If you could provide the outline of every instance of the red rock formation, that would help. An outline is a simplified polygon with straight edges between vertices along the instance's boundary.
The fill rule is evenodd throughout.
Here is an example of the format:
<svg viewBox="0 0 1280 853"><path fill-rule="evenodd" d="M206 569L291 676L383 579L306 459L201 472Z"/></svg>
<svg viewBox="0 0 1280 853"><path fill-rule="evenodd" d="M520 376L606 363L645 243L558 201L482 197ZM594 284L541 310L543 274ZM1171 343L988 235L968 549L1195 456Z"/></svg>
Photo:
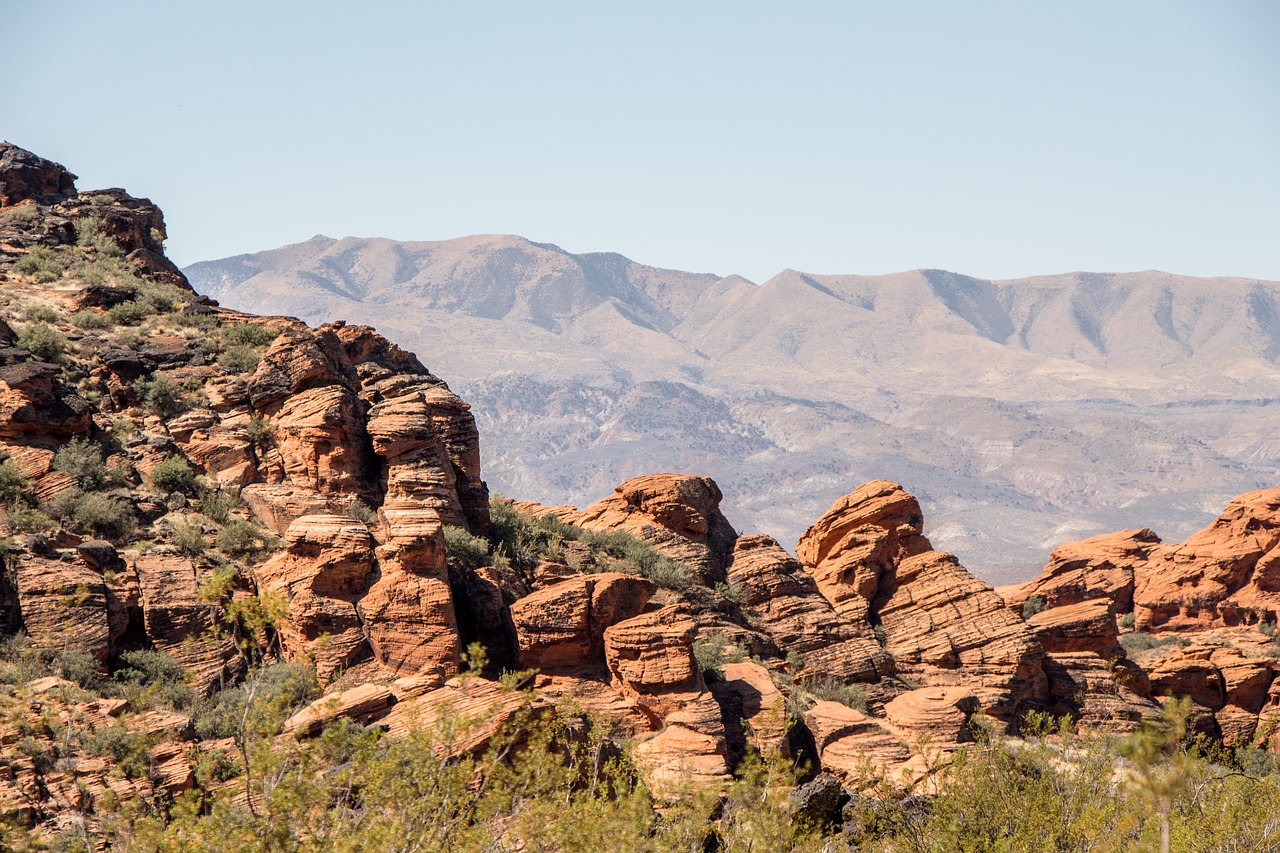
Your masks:
<svg viewBox="0 0 1280 853"><path fill-rule="evenodd" d="M1048 653L1079 652L1093 652L1105 659L1124 655L1119 643L1117 624L1112 602L1109 598L1084 599L1078 603L1054 607L1034 614L1026 621L1043 649Z"/></svg>
<svg viewBox="0 0 1280 853"><path fill-rule="evenodd" d="M376 549L381 576L360 602L366 633L377 660L398 675L434 673L449 677L458 672L459 655L457 625L449 583L444 547L443 529L438 516L433 510L416 508L392 508L384 506L380 513L387 532L385 543Z"/></svg>
<svg viewBox="0 0 1280 853"><path fill-rule="evenodd" d="M370 653L356 605L371 586L375 560L375 542L365 525L354 519L331 515L305 515L290 524L286 532L286 551L254 570L259 588L284 594L288 603L287 621L280 627L280 639L286 654L296 658L314 652L318 676L324 681ZM326 642L317 643L323 634Z"/></svg>
<svg viewBox="0 0 1280 853"><path fill-rule="evenodd" d="M1164 546L1153 552L1149 561L1137 571L1134 602L1139 627L1181 630L1275 620L1280 610L1280 489L1247 493L1233 500L1214 523L1179 545Z"/></svg>
<svg viewBox="0 0 1280 853"><path fill-rule="evenodd" d="M1154 532L1144 528L1100 535L1080 541L1064 543L1053 550L1048 563L1036 580L1009 589L1005 596L1010 605L1020 609L1025 601L1034 596L1048 608L1076 604L1087 599L1104 598L1114 601L1116 613L1127 613L1132 609L1135 569L1144 564L1161 542Z"/></svg>
<svg viewBox="0 0 1280 853"><path fill-rule="evenodd" d="M711 478L670 474L655 474L631 479L618 486L614 494L588 507L571 521L590 530L623 530L654 545L660 552L697 570L706 584L723 582L737 534L718 508L723 495Z"/></svg>
<svg viewBox="0 0 1280 853"><path fill-rule="evenodd" d="M1023 704L1036 701L1045 689L1040 663L1043 653L1022 622L990 587L970 575L953 556L934 551L922 532L923 519L917 501L896 483L875 481L840 499L802 536L796 552L836 611L855 624L879 623L898 671L929 684L972 686L986 711L1009 722L1015 721Z"/></svg>
<svg viewBox="0 0 1280 853"><path fill-rule="evenodd" d="M643 578L616 573L602 573L580 576L543 588L512 604L510 610L517 633L521 666L538 669L544 672L574 672L603 662L605 630L614 624L639 615L657 587Z"/></svg>
<svg viewBox="0 0 1280 853"><path fill-rule="evenodd" d="M804 671L851 681L870 681L893 672L893 658L879 645L866 622L853 623L841 617L819 591L814 579L769 536L758 535L740 537L735 544L733 560L728 575L728 583L742 595L742 606L756 612L761 627L770 635L780 650L804 656Z"/></svg>

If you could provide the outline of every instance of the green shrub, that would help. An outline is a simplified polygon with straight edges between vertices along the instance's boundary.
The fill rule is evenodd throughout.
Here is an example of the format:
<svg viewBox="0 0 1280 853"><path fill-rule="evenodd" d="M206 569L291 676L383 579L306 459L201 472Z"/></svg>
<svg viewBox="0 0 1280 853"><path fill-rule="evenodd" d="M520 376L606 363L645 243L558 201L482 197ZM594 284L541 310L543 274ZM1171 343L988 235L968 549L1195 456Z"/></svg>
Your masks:
<svg viewBox="0 0 1280 853"><path fill-rule="evenodd" d="M83 330L99 330L109 328L113 325L111 317L107 314L91 309L84 309L75 313L71 318L72 324Z"/></svg>
<svg viewBox="0 0 1280 853"><path fill-rule="evenodd" d="M87 690L94 690L100 686L102 678L102 666L89 652L79 648L68 648L59 653L56 660L56 665L61 676Z"/></svg>
<svg viewBox="0 0 1280 853"><path fill-rule="evenodd" d="M123 723L117 722L112 725L103 727L81 736L80 743L86 753L109 759L129 779L140 779L149 777L154 770L153 745L151 737L144 732L133 730Z"/></svg>
<svg viewBox="0 0 1280 853"><path fill-rule="evenodd" d="M191 495L196 489L196 477L194 471L186 459L176 456L170 456L158 463L149 476L150 483L156 488L164 492L180 492Z"/></svg>
<svg viewBox="0 0 1280 853"><path fill-rule="evenodd" d="M250 346L244 345L235 345L226 350L218 359L219 365L229 372L236 373L245 373L255 370L260 360L260 355L257 350Z"/></svg>
<svg viewBox="0 0 1280 853"><path fill-rule="evenodd" d="M1046 603L1043 598L1036 596L1030 596L1024 603L1021 610L1023 619L1027 620L1046 609Z"/></svg>
<svg viewBox="0 0 1280 853"><path fill-rule="evenodd" d="M697 584L699 579L697 573L687 565L669 558L662 556L649 568L641 573L659 587L679 591L684 591Z"/></svg>
<svg viewBox="0 0 1280 853"><path fill-rule="evenodd" d="M30 484L28 479L11 459L5 459L0 464L0 503L11 504L19 499Z"/></svg>
<svg viewBox="0 0 1280 853"><path fill-rule="evenodd" d="M242 505L241 500L233 493L221 490L205 492L196 503L197 510L221 526L228 523L231 511Z"/></svg>
<svg viewBox="0 0 1280 853"><path fill-rule="evenodd" d="M255 558L275 547L276 543L275 537L252 522L237 519L229 521L219 533L216 540L218 549L230 556L240 558Z"/></svg>
<svg viewBox="0 0 1280 853"><path fill-rule="evenodd" d="M116 325L137 326L153 313L148 306L137 300L130 300L113 305L108 311L109 319Z"/></svg>
<svg viewBox="0 0 1280 853"><path fill-rule="evenodd" d="M50 283L60 279L65 269L65 265L61 258L51 248L39 246L32 249L15 263L14 268L17 272L29 276L41 283Z"/></svg>
<svg viewBox="0 0 1280 853"><path fill-rule="evenodd" d="M720 668L724 663L736 663L746 659L742 649L732 642L727 635L719 633L702 636L695 640L693 648L695 660L705 679L709 682L722 680L723 674Z"/></svg>
<svg viewBox="0 0 1280 853"><path fill-rule="evenodd" d="M484 539L471 535L466 529L448 524L443 529L447 558L451 564L463 569L473 569L493 564L489 551L489 543Z"/></svg>
<svg viewBox="0 0 1280 853"><path fill-rule="evenodd" d="M173 543L180 553L190 556L199 556L204 554L207 546L203 531L199 525L188 521L178 521L172 525L173 533Z"/></svg>
<svg viewBox="0 0 1280 853"><path fill-rule="evenodd" d="M75 222L75 228L78 245L85 247L93 247L100 255L111 256L118 256L122 254L120 246L106 234L103 219L95 214L88 214Z"/></svg>
<svg viewBox="0 0 1280 853"><path fill-rule="evenodd" d="M164 418L173 417L189 408L189 403L181 391L165 376L141 377L133 383L132 388L144 408L154 414Z"/></svg>
<svg viewBox="0 0 1280 853"><path fill-rule="evenodd" d="M57 522L46 513L30 506L23 502L19 501L12 504L5 512L6 518L15 531L30 533L47 533L57 528Z"/></svg>
<svg viewBox="0 0 1280 853"><path fill-rule="evenodd" d="M261 347L270 343L277 337L279 333L260 325L244 323L223 328L222 336L228 345L240 345L252 347Z"/></svg>
<svg viewBox="0 0 1280 853"><path fill-rule="evenodd" d="M343 515L361 521L367 525L372 526L378 524L378 515L376 510L372 509L362 501L358 499L355 499L343 505L341 509Z"/></svg>
<svg viewBox="0 0 1280 853"><path fill-rule="evenodd" d="M1135 614L1131 612L1125 614L1118 619L1118 624L1121 629L1130 629L1134 627L1135 621Z"/></svg>
<svg viewBox="0 0 1280 853"><path fill-rule="evenodd" d="M53 328L43 323L34 323L23 328L17 337L17 346L27 350L43 361L55 362L59 360L67 348L67 340Z"/></svg>
<svg viewBox="0 0 1280 853"><path fill-rule="evenodd" d="M1153 634L1139 631L1135 631L1120 636L1120 642L1127 653L1131 654L1165 646L1173 645L1184 647L1190 645L1190 640L1174 634Z"/></svg>
<svg viewBox="0 0 1280 853"><path fill-rule="evenodd" d="M253 415L245 426L245 430L249 439L260 449L267 449L274 446L275 440L274 428L269 420L259 415Z"/></svg>
<svg viewBox="0 0 1280 853"><path fill-rule="evenodd" d="M273 710L276 718L282 721L286 713L314 699L318 692L318 682L314 668L296 663L278 663L263 669L250 677L244 685L222 690L210 697L196 715L194 725L197 735L205 740L237 736L248 699L247 685L251 684L254 691L254 704L257 708Z"/></svg>
<svg viewBox="0 0 1280 853"><path fill-rule="evenodd" d="M98 445L84 438L76 437L61 447L55 454L52 464L53 468L74 478L82 489L89 490L101 489L106 485L108 473L104 460L102 450Z"/></svg>
<svg viewBox="0 0 1280 853"><path fill-rule="evenodd" d="M42 304L37 304L29 307L25 313L25 319L31 322L48 323L57 322L59 315L52 307Z"/></svg>
<svg viewBox="0 0 1280 853"><path fill-rule="evenodd" d="M814 697L821 700L836 702L866 713L868 706L868 702L865 687L859 684L846 684L839 678L828 676L802 680L801 686Z"/></svg>
<svg viewBox="0 0 1280 853"><path fill-rule="evenodd" d="M199 697L188 683L188 675L181 665L168 654L157 650L131 650L121 652L114 662L112 680L123 687L125 696L134 710L140 711L160 705L179 711L187 711L199 705Z"/></svg>
<svg viewBox="0 0 1280 853"><path fill-rule="evenodd" d="M38 220L41 216L39 206L33 203L9 208L0 213L0 219L11 225L20 224L28 224Z"/></svg>
<svg viewBox="0 0 1280 853"><path fill-rule="evenodd" d="M125 500L102 493L85 493L76 500L71 515L74 526L82 532L88 532L98 537L115 541L126 541L133 533L136 527L136 520L132 506Z"/></svg>

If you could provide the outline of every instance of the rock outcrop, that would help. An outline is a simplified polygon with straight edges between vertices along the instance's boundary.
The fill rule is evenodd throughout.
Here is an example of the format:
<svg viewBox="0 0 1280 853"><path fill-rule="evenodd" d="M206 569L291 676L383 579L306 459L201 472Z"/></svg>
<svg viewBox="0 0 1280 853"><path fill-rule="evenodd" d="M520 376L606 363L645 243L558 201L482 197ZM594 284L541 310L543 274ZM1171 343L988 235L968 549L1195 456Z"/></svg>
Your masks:
<svg viewBox="0 0 1280 853"><path fill-rule="evenodd" d="M723 494L711 478L670 474L656 474L631 479L618 486L614 494L584 509L571 522L595 531L622 530L650 543L662 553L697 570L707 585L724 580L726 569L730 563L737 534L719 509Z"/></svg>
<svg viewBox="0 0 1280 853"><path fill-rule="evenodd" d="M985 711L1012 724L1023 709L1041 698L1046 685L1040 663L1043 652L1021 619L1009 611L998 594L968 573L952 555L934 551L923 533L923 516L917 501L896 483L875 480L836 502L801 538L796 553L836 611L867 632L877 625L898 672L929 684L969 686L976 692Z"/></svg>

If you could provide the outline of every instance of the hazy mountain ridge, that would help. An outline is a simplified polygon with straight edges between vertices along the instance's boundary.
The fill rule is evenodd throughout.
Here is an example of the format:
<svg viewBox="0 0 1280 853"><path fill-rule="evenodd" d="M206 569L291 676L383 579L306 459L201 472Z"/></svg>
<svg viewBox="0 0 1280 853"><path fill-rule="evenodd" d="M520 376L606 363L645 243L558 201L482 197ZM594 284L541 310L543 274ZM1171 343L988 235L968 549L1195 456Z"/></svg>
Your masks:
<svg viewBox="0 0 1280 853"><path fill-rule="evenodd" d="M850 485L876 476L901 480L916 492L939 527L935 539L992 580L1030 574L1062 538L1144 524L1172 539L1200 527L1229 496L1276 481L1280 442L1274 431L1280 409L1280 283L1236 278L1198 279L1159 272L1079 273L990 281L935 269L881 276L819 275L789 269L764 282L648 267L613 253L575 254L517 237L483 235L433 243L323 237L266 252L192 265L186 272L197 289L243 310L370 323L422 356L472 403L482 432L485 471L496 490L553 503L588 503L627 477L659 469L707 473L724 486L727 514L743 530L771 532L788 542Z"/></svg>

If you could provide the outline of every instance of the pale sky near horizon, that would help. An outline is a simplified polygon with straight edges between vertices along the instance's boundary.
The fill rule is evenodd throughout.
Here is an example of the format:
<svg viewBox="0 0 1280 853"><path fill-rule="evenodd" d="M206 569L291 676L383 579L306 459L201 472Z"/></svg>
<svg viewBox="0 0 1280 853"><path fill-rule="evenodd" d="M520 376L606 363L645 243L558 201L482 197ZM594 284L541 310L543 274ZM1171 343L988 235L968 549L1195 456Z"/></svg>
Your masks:
<svg viewBox="0 0 1280 853"><path fill-rule="evenodd" d="M576 252L617 251L645 264L765 279L788 267L819 273L884 273L931 266L995 279L1078 270L1117 271L1156 268L1184 274L1280 278L1280 3L1273 0L1074 2L571 3L87 2L0 0L0 136L76 171L82 190L117 185L158 202L167 215L170 254L180 265L302 241L317 233L433 241L475 233L514 233Z"/></svg>

